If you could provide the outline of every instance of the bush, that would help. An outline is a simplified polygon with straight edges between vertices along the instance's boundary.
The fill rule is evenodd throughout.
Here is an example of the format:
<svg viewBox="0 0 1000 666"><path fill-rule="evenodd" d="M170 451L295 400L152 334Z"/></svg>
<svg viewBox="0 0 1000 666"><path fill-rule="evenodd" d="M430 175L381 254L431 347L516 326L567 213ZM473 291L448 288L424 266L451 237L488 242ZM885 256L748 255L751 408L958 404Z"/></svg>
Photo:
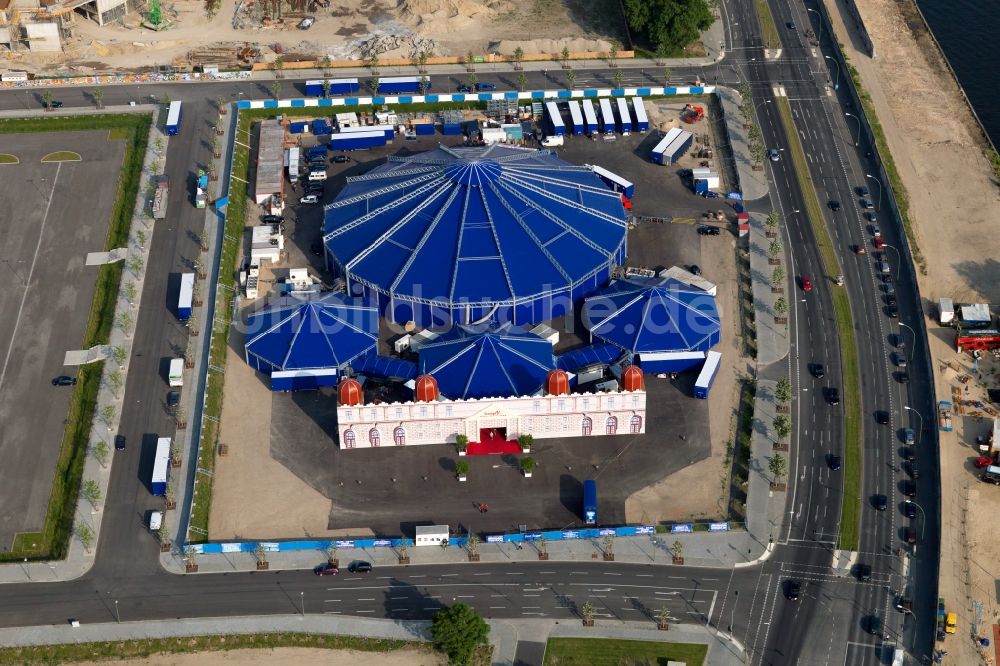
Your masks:
<svg viewBox="0 0 1000 666"><path fill-rule="evenodd" d="M452 664L469 664L475 650L478 646L486 643L491 628L476 611L464 603L458 603L435 613L430 630L434 647L448 656Z"/></svg>

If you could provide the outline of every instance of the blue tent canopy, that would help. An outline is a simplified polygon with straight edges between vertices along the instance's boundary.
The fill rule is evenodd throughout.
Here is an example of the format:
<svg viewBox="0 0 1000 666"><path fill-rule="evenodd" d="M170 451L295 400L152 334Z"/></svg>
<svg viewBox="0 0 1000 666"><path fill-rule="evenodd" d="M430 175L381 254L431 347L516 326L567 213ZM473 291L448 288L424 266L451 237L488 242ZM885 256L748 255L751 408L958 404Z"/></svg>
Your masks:
<svg viewBox="0 0 1000 666"><path fill-rule="evenodd" d="M344 367L358 357L376 351L378 339L378 312L375 306L339 293L332 292L305 299L293 296L283 297L271 306L250 316L247 326L248 336L245 346L246 362L258 371L268 373L277 370L287 370Z"/></svg>
<svg viewBox="0 0 1000 666"><path fill-rule="evenodd" d="M582 317L584 326L596 337L611 343L633 354L682 351L706 351L719 342L721 325L715 298L705 291L671 278L629 278L615 281L599 293L585 300Z"/></svg>
<svg viewBox="0 0 1000 666"><path fill-rule="evenodd" d="M412 318L422 326L432 325L423 315L437 310L444 322L465 323L489 318L523 324L550 320L605 283L611 268L624 260L627 222L620 195L610 190L589 168L572 166L545 151L496 145L487 147L445 148L390 160L365 175L350 179L335 202L326 207L324 237L337 269L351 286L378 296L381 305L391 308L389 317L399 322Z"/></svg>
<svg viewBox="0 0 1000 666"><path fill-rule="evenodd" d="M569 351L557 357L557 364L559 368L570 372L589 365L598 364L610 364L620 358L624 352L618 346L608 343L602 342Z"/></svg>
<svg viewBox="0 0 1000 666"><path fill-rule="evenodd" d="M419 352L420 372L434 376L443 395L455 399L525 396L533 394L541 388L548 372L555 367L551 343L512 325L504 325L496 329L480 332L470 327L456 326L435 341L422 346Z"/></svg>
<svg viewBox="0 0 1000 666"><path fill-rule="evenodd" d="M356 359L351 364L352 368L358 373L371 376L399 379L405 381L415 379L417 375L417 367L415 362L379 355L372 353Z"/></svg>

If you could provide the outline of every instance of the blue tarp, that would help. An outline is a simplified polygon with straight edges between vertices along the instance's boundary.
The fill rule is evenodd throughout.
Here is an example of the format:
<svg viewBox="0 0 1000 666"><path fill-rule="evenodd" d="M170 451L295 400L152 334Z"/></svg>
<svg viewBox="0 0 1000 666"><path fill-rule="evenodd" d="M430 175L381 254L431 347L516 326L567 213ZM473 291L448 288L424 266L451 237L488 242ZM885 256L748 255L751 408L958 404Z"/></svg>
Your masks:
<svg viewBox="0 0 1000 666"><path fill-rule="evenodd" d="M424 305L430 300L455 322L475 321L495 307L517 308L545 298L549 306L533 306L532 318L510 319L526 323L553 319L556 305L583 297L605 282L608 271L624 259L626 224L623 203L588 168L571 166L546 151L498 145L468 148L443 148L412 156L394 158L358 179L351 179L325 213L325 241L348 283L359 282L383 300Z"/></svg>
<svg viewBox="0 0 1000 666"><path fill-rule="evenodd" d="M375 306L339 293L331 292L317 297L304 299L293 296L283 297L266 309L251 315L247 323L246 362L258 371L268 373L277 370L285 370L344 367L358 357L375 351L378 340L378 312Z"/></svg>
<svg viewBox="0 0 1000 666"><path fill-rule="evenodd" d="M612 344L603 342L570 351L557 357L557 366L561 369L571 372L582 367L598 363L609 364L619 359L623 354L622 349Z"/></svg>
<svg viewBox="0 0 1000 666"><path fill-rule="evenodd" d="M493 330L479 331L473 327L455 326L433 342L423 345L419 350L420 373L434 375L442 394L453 399L523 396L535 394L542 385L548 372L555 367L551 343L518 327L505 325Z"/></svg>
<svg viewBox="0 0 1000 666"><path fill-rule="evenodd" d="M705 291L671 278L631 278L612 282L605 290L585 300L582 317L583 325L595 336L632 353L687 351L706 351L719 342L721 325L715 298Z"/></svg>
<svg viewBox="0 0 1000 666"><path fill-rule="evenodd" d="M417 366L415 362L370 353L355 360L350 365L356 372L361 374L386 378L397 378L404 381L415 379L417 375Z"/></svg>

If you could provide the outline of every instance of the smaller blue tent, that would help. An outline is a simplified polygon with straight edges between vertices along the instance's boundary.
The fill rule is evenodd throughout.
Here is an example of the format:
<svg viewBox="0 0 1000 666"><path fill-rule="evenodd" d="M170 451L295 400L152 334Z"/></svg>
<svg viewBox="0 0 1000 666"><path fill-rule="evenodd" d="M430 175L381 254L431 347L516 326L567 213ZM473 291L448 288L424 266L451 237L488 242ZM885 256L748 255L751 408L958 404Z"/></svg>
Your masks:
<svg viewBox="0 0 1000 666"><path fill-rule="evenodd" d="M601 292L585 300L582 318L584 326L597 338L611 343L632 354L680 352L704 352L719 343L721 324L715 298L702 289L671 278L629 278L615 281Z"/></svg>
<svg viewBox="0 0 1000 666"><path fill-rule="evenodd" d="M305 299L294 296L283 297L269 307L250 316L247 325L248 332L245 353L247 363L257 371L269 374L274 371L326 368L342 368L361 356L376 351L378 339L378 308L360 299L350 298L338 292L329 292Z"/></svg>
<svg viewBox="0 0 1000 666"><path fill-rule="evenodd" d="M556 367L551 343L518 327L507 324L492 330L479 331L475 328L457 325L433 342L423 345L419 350L420 372L434 376L443 395L453 399L462 399L492 397L510 397L532 395L541 388L549 371Z"/></svg>

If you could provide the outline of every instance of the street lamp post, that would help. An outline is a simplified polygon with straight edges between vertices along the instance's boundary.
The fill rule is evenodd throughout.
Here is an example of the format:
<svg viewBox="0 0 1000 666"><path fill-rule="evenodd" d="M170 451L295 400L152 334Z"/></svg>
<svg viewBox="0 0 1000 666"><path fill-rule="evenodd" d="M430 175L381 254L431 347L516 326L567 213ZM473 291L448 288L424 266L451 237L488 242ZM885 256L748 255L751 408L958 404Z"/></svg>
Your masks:
<svg viewBox="0 0 1000 666"><path fill-rule="evenodd" d="M920 505L916 502L911 499L910 501L919 511L921 515L921 541L925 540L924 539L924 529L926 522L926 516L924 511Z"/></svg>
<svg viewBox="0 0 1000 666"><path fill-rule="evenodd" d="M896 282L898 279L900 260L900 253L898 249L888 244L883 244L883 248L892 249L896 255L896 265L895 269L893 273L893 278Z"/></svg>
<svg viewBox="0 0 1000 666"><path fill-rule="evenodd" d="M824 28L824 24L822 16L817 10L810 8L806 8L807 11L814 13L819 17L819 24L820 30L818 40L821 44L821 40Z"/></svg>
<svg viewBox="0 0 1000 666"><path fill-rule="evenodd" d="M839 62L834 58L824 54L824 58L831 61L836 65L837 69L836 79L834 83L834 90L839 90L840 67Z"/></svg>
<svg viewBox="0 0 1000 666"><path fill-rule="evenodd" d="M858 147L860 139L861 123L860 119L849 112L845 112L845 116L853 118L858 122L858 128L854 143L855 147Z"/></svg>
<svg viewBox="0 0 1000 666"><path fill-rule="evenodd" d="M114 601L116 618L116 622L120 625L119 603L119 602L116 598Z"/></svg>
<svg viewBox="0 0 1000 666"><path fill-rule="evenodd" d="M922 432L923 428L922 420L922 416L919 411L918 411L912 407L908 406L904 406L904 409L913 413L918 417L920 425L920 432ZM904 327L906 325L900 324ZM915 445L917 443L915 439ZM912 328L911 331L912 333Z"/></svg>
<svg viewBox="0 0 1000 666"><path fill-rule="evenodd" d="M731 621L729 627L729 633L732 634L733 630L735 611L736 605L738 602L738 594L739 594L738 590L734 590L734 595L736 598L734 601L733 606L731 610Z"/></svg>
<svg viewBox="0 0 1000 666"><path fill-rule="evenodd" d="M877 210L881 211L880 210L881 201L882 195L882 185L879 179L873 175L865 173L866 177L871 179L875 181L879 186L879 195L876 204Z"/></svg>
<svg viewBox="0 0 1000 666"><path fill-rule="evenodd" d="M303 618L305 614L304 603L304 591L300 591L300 595L301 611Z"/></svg>
<svg viewBox="0 0 1000 666"><path fill-rule="evenodd" d="M900 326L909 330L913 337L913 346L915 346L917 339L915 332L912 328L901 322L898 322ZM921 430L922 428L922 416L916 411L909 407L904 408L914 411L917 415L921 417ZM907 357L908 361L912 361L912 354L908 349Z"/></svg>

